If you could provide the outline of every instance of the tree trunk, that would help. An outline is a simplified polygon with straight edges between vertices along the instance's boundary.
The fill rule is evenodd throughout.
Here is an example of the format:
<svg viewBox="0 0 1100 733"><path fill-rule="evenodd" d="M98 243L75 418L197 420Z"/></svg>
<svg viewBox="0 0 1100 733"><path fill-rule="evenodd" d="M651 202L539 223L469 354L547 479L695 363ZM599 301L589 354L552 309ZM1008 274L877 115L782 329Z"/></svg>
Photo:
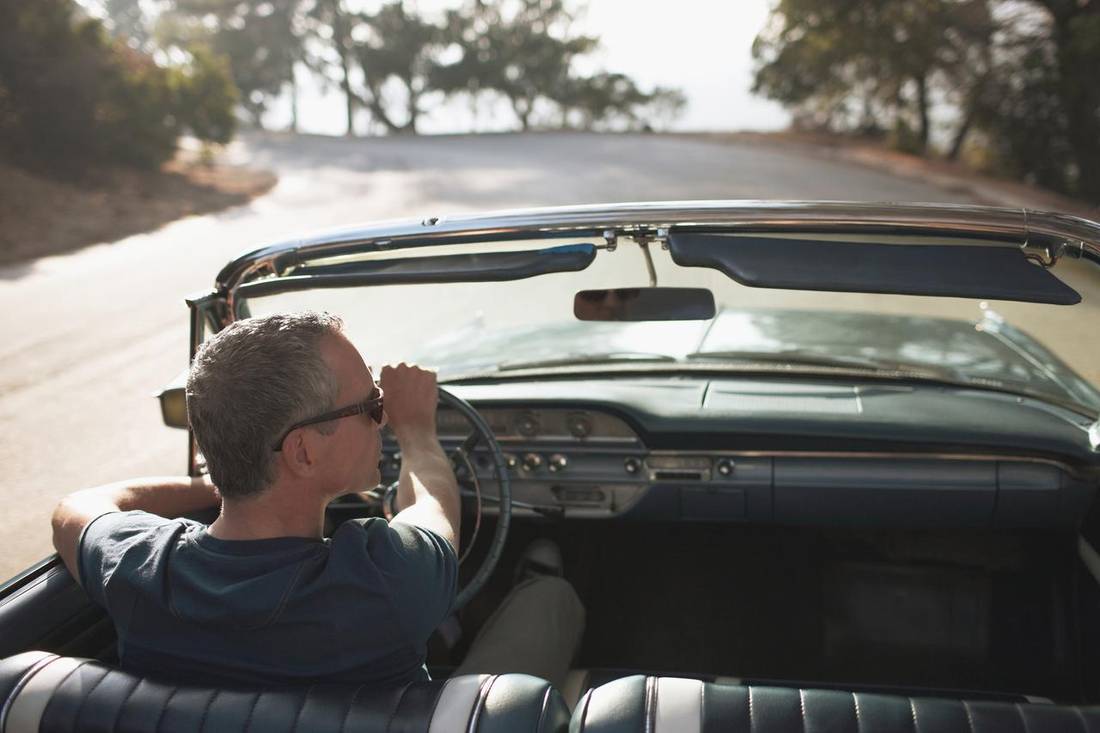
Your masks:
<svg viewBox="0 0 1100 733"><path fill-rule="evenodd" d="M922 154L927 152L930 134L929 101L928 95L927 80L923 74L916 78L917 86L919 122L919 134L920 150Z"/></svg>
<svg viewBox="0 0 1100 733"><path fill-rule="evenodd" d="M404 128L393 121L388 115L385 108L382 104L380 90L375 86L370 84L370 81L368 77L367 92L369 96L363 100L365 105L370 111L372 119L382 124L385 128L388 134L394 134L403 132Z"/></svg>
<svg viewBox="0 0 1100 733"><path fill-rule="evenodd" d="M1070 24L1075 14L1067 14L1057 18L1055 36L1060 79L1059 92L1066 115L1067 131L1078 171L1077 193L1087 200L1094 203L1100 202L1100 95L1095 82L1096 68L1094 55L1082 48L1082 39L1075 39ZM1095 3L1090 9L1097 12Z"/></svg>
<svg viewBox="0 0 1100 733"><path fill-rule="evenodd" d="M295 71L295 64L292 62L290 66L290 72L291 112L292 117L290 131L296 134L299 132L299 88L297 82Z"/></svg>
<svg viewBox="0 0 1100 733"><path fill-rule="evenodd" d="M266 110L264 104L247 104L246 107L253 125L256 129L261 131L265 130L263 123L263 115Z"/></svg>
<svg viewBox="0 0 1100 733"><path fill-rule="evenodd" d="M408 101L407 108L408 120L403 131L410 134L417 135L417 124L419 112L418 102L419 98L412 88L411 84L407 83L408 91Z"/></svg>
<svg viewBox="0 0 1100 733"><path fill-rule="evenodd" d="M529 119L531 111L531 105L527 101L520 98L514 98L512 101L513 109L519 120L521 125L521 130L525 132L529 131L530 127L530 123Z"/></svg>
<svg viewBox="0 0 1100 733"><path fill-rule="evenodd" d="M975 114L974 103L971 103L968 107L963 120L956 132L951 145L947 158L952 161L957 160L961 152L962 147L973 123Z"/></svg>
<svg viewBox="0 0 1100 733"><path fill-rule="evenodd" d="M347 127L346 132L346 137L356 137L354 125L354 95L351 89L348 60L345 53L341 52L340 58L341 62L342 82L342 88L345 94L346 106L346 123Z"/></svg>

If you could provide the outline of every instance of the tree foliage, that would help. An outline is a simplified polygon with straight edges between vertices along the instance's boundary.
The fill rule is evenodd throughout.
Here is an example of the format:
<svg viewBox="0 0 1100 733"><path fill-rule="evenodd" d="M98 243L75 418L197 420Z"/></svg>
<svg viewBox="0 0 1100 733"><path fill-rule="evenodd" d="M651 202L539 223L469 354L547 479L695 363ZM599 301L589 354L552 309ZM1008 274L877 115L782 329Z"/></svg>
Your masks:
<svg viewBox="0 0 1100 733"><path fill-rule="evenodd" d="M368 11L352 0L98 0L110 16L103 22L87 16L74 0L36 0L26 3L0 2L0 144L6 154L73 170L108 159L152 167L172 155L178 135L186 131L211 142L228 142L236 128L236 111L260 127L273 102L289 91L295 101L298 75L307 74L339 88L345 98L348 134L354 134L357 115L365 111L374 127L392 133L415 133L423 116L450 97L466 97L475 107L483 97L508 106L519 128L647 129L672 123L687 103L676 89L643 90L627 75L605 71L579 73L580 61L598 47L598 39L575 31L575 8L566 0L472 0L440 15L424 15L402 0L388 0Z"/></svg>
<svg viewBox="0 0 1100 733"><path fill-rule="evenodd" d="M840 131L889 132L897 146L923 153L928 147L937 110L955 119L946 150L950 157L958 157L968 136L976 132L1003 171L1100 202L1100 86L1095 79L1100 63L1100 0L834 0L779 0L767 27L755 40L753 51L757 63L754 89L789 106L803 124Z"/></svg>
<svg viewBox="0 0 1100 733"><path fill-rule="evenodd" d="M472 0L436 16L423 14L402 0L388 0L368 11L352 0L163 0L164 11L157 20L138 17L142 0L105 0L118 14L117 29L155 27L154 45L189 49L199 43L228 58L241 103L252 123L260 126L272 102L289 88L293 96L296 67L315 76L323 86L337 87L346 100L347 131L354 135L358 110L365 110L374 126L390 133L415 133L424 114L449 97L463 96L475 103L482 98L506 101L521 129L554 125L620 129L668 125L686 106L682 94L670 89L642 90L626 75L602 71L580 75L577 62L597 48L599 39L575 31L575 10L568 0Z"/></svg>
<svg viewBox="0 0 1100 733"><path fill-rule="evenodd" d="M190 53L194 48L202 48L227 60L233 82L239 93L239 102L251 121L258 126L272 101L293 79L293 66L302 59L303 20L300 0L249 0L245 2L234 0L175 0L156 22L156 40L161 48L178 48ZM117 3L136 0L112 0Z"/></svg>
<svg viewBox="0 0 1100 733"><path fill-rule="evenodd" d="M363 73L366 90L364 101L374 119L378 120L390 132L415 132L418 119L423 110L421 98L433 90L431 83L433 74L438 65L435 59L445 42L444 28L431 23L408 11L401 1L386 3L374 14L360 15L365 31L362 40L354 44L355 57ZM387 93L387 86L394 83L399 86L403 99L395 102ZM401 118L394 117L397 107L403 107Z"/></svg>
<svg viewBox="0 0 1100 733"><path fill-rule="evenodd" d="M989 43L994 28L985 0L837 0L825 3L802 0L781 0L767 28L756 40L752 51L758 63L754 90L797 108L821 126L854 127L869 131L890 127L903 141L923 152L930 140L933 87L961 89L973 85L982 73L982 48Z"/></svg>
<svg viewBox="0 0 1100 733"><path fill-rule="evenodd" d="M573 18L562 0L517 0L495 3L472 1L462 11L451 15L448 26L454 42L461 52L461 58L440 74L441 86L445 91L493 90L508 100L522 129L531 129L536 103L541 99L568 104L568 98L578 86L572 71L575 59L593 51L599 42L593 37L570 33Z"/></svg>
<svg viewBox="0 0 1100 733"><path fill-rule="evenodd" d="M226 141L232 134L235 97L224 67L202 57L185 66L165 67L156 63L152 57L108 35L101 22L83 16L71 0L37 0L25 4L0 3L0 141L5 155L25 165L66 173L78 172L94 164L119 162L144 167L157 166L174 153L178 136L188 129L201 138Z"/></svg>

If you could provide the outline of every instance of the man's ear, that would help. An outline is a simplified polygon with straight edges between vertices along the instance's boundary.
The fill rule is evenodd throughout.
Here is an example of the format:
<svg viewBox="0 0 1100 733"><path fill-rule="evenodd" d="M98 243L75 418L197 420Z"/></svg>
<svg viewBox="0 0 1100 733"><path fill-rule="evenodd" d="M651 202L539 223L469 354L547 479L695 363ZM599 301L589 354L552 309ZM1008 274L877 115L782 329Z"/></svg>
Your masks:
<svg viewBox="0 0 1100 733"><path fill-rule="evenodd" d="M317 447L313 435L303 430L295 430L284 441L280 454L283 468L293 476L300 477L308 477L314 475L317 469Z"/></svg>

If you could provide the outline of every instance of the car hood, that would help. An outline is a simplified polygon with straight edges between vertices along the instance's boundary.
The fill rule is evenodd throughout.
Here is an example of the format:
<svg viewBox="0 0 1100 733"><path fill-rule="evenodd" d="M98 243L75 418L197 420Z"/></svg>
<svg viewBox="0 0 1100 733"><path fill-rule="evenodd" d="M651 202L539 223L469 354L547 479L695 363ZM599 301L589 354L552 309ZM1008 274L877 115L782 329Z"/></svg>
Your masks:
<svg viewBox="0 0 1100 733"><path fill-rule="evenodd" d="M427 344L417 361L438 366L442 379L514 364L609 353L642 359L647 354L681 359L695 352L744 352L753 356L753 361L783 360L785 351L844 360L875 362L936 370L961 380L994 380L1100 410L1100 393L1042 345L989 310L979 322L930 317L813 310L723 309L710 321L620 323L567 321L508 328L488 328L476 320L443 339Z"/></svg>

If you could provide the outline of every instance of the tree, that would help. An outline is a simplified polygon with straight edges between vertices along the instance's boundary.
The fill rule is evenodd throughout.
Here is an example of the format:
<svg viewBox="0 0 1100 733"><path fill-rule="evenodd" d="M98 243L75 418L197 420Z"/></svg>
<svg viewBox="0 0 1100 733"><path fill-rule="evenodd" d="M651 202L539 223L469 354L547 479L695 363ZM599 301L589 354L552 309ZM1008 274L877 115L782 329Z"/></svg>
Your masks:
<svg viewBox="0 0 1100 733"><path fill-rule="evenodd" d="M8 156L25 165L65 171L81 169L93 154L88 144L95 145L91 132L101 91L103 72L107 65L104 33L95 20L77 18L75 5L69 0L42 0L31 3L0 3L0 143Z"/></svg>
<svg viewBox="0 0 1100 733"><path fill-rule="evenodd" d="M570 28L573 18L562 0L516 0L492 4L473 0L462 12L450 14L447 27L461 54L459 60L440 68L434 77L435 84L444 92L495 90L508 100L522 129L530 130L536 103L543 98L549 99L555 90L568 89L571 68L575 58L593 50L599 41L592 37L572 34Z"/></svg>
<svg viewBox="0 0 1100 733"><path fill-rule="evenodd" d="M360 15L367 31L364 40L354 43L354 53L363 73L366 95L363 101L370 111L373 118L382 123L388 131L400 133L407 132L415 133L423 96L432 90L431 83L436 64L434 56L442 45L444 29L407 12L401 0L383 5L374 15L366 14ZM392 100L385 93L389 82L395 82L401 86L404 96L403 122L398 122L394 116Z"/></svg>
<svg viewBox="0 0 1100 733"><path fill-rule="evenodd" d="M294 67L303 57L304 20L301 0L175 0L174 7L162 15L157 24L157 39L161 47L175 46L189 53L195 47L206 46L215 54L227 57L235 86L240 92L239 101L254 125L262 128L262 120L272 99L282 92L286 85L294 86Z"/></svg>
<svg viewBox="0 0 1100 733"><path fill-rule="evenodd" d="M659 87L649 93L643 92L630 77L619 73L599 72L588 77L570 77L562 89L556 91L554 98L560 107L563 127L570 126L570 117L579 118L579 126L584 130L605 129L651 129L655 126L667 125L680 114L687 101L681 91Z"/></svg>
<svg viewBox="0 0 1100 733"><path fill-rule="evenodd" d="M355 136L355 106L358 96L352 87L351 73L355 62L355 45L353 34L360 18L345 6L344 0L314 0L307 12L309 38L319 45L320 51L306 57L311 69L324 75L331 70L336 70L338 83L345 97L346 123L346 136Z"/></svg>
<svg viewBox="0 0 1100 733"><path fill-rule="evenodd" d="M153 39L150 20L142 6L141 0L106 0L104 5L109 21L110 29L113 35L128 40L133 47L144 50L148 50Z"/></svg>
<svg viewBox="0 0 1100 733"><path fill-rule="evenodd" d="M197 138L213 143L226 144L231 140L236 130L237 120L234 110L239 100L239 93L233 82L228 59L213 53L210 49L199 47L194 49L189 65L176 69L175 84L179 122Z"/></svg>
<svg viewBox="0 0 1100 733"><path fill-rule="evenodd" d="M975 99L975 127L983 133L996 169L1056 190L1080 195L1091 201L1100 202L1100 96L1094 70L1100 67L1100 14L1097 3L1067 4L1039 1L1018 9L1001 31L995 66L982 95Z"/></svg>
<svg viewBox="0 0 1100 733"><path fill-rule="evenodd" d="M227 139L232 133L233 92L226 69L214 63L167 68L156 63L152 57L108 35L101 22L81 16L72 0L38 0L17 6L0 4L0 139L8 155L25 166L66 174L78 173L94 165L122 163L153 168L172 156L184 123L198 136L205 139Z"/></svg>
<svg viewBox="0 0 1100 733"><path fill-rule="evenodd" d="M1094 202L1100 202L1100 83L1097 79L1097 71L1100 67L1100 0L1031 0L1050 15L1050 39L1053 44L1054 64L1057 70L1056 90L1062 112L1065 117L1065 138L1074 155L1071 174L1073 180L1070 190L1079 193Z"/></svg>
<svg viewBox="0 0 1100 733"><path fill-rule="evenodd" d="M649 99L644 103L642 114L648 128L661 130L670 127L682 114L687 105L688 99L680 89L658 86L648 95Z"/></svg>
<svg viewBox="0 0 1100 733"><path fill-rule="evenodd" d="M995 30L986 0L836 0L824 4L815 0L781 0L767 27L754 41L753 54L757 64L753 90L797 108L818 110L814 115L825 125L845 128L876 127L884 120L904 139L912 129L916 130L909 143L918 151L926 150L930 137L933 90L938 81L944 89L965 90L979 86L982 55L974 49L988 43Z"/></svg>

